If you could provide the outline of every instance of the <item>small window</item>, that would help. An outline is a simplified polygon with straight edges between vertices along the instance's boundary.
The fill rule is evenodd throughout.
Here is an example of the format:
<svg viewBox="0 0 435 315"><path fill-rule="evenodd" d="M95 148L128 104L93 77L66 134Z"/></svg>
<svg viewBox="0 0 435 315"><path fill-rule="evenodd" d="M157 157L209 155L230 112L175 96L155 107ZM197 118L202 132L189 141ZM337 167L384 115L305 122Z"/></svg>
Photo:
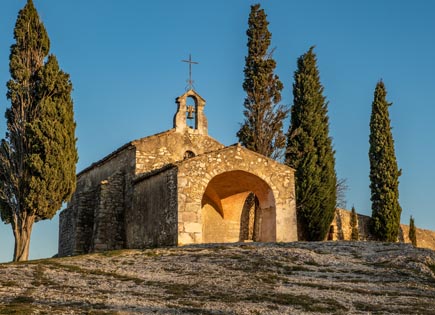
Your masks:
<svg viewBox="0 0 435 315"><path fill-rule="evenodd" d="M186 151L184 154L184 160L194 157L195 157L195 153L191 151L187 150L189 151Z"/></svg>

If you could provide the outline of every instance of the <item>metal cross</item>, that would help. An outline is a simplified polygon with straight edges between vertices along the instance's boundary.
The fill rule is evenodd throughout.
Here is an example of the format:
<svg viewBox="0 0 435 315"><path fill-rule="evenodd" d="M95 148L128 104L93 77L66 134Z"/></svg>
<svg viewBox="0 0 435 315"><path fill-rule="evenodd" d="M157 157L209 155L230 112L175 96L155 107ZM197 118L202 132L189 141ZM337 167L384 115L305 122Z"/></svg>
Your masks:
<svg viewBox="0 0 435 315"><path fill-rule="evenodd" d="M189 90L193 88L193 83L194 81L192 79L192 64L198 64L198 62L196 62L192 61L191 56L191 54L189 54L189 60L182 60L182 62L190 63L189 64L189 79L187 80L188 84Z"/></svg>

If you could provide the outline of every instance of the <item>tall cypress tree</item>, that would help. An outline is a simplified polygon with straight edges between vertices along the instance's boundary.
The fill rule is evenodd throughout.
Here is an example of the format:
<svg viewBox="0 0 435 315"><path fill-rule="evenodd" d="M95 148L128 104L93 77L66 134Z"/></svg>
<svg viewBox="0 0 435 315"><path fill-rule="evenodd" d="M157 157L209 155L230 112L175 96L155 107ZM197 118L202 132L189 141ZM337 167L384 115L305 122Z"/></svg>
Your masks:
<svg viewBox="0 0 435 315"><path fill-rule="evenodd" d="M390 121L388 109L392 104L387 102L386 97L387 93L383 82L379 80L375 89L370 122L369 150L370 170L370 183L372 207L371 231L374 238L380 241L388 241L393 242L397 241L400 224L401 208L399 202L399 192L398 188L401 172L398 168L395 154L393 137L391 131Z"/></svg>
<svg viewBox="0 0 435 315"><path fill-rule="evenodd" d="M351 212L350 222L351 232L351 240L359 240L358 220L358 216L354 207L353 205Z"/></svg>
<svg viewBox="0 0 435 315"><path fill-rule="evenodd" d="M414 220L415 219L411 216L410 215L409 231L408 235L411 242L414 247L417 247L417 243L416 228Z"/></svg>
<svg viewBox="0 0 435 315"><path fill-rule="evenodd" d="M283 85L276 74L274 74L276 63L268 50L271 39L271 34L268 30L268 24L264 10L260 8L259 4L251 6L248 24L249 24L247 32L248 40L248 54L245 60L245 66L244 71L245 77L243 88L247 94L244 103L244 112L245 120L237 134L240 142L249 149L269 157L276 159L282 155L282 150L285 145L285 136L283 132L283 120L287 117L288 111L286 107L278 104L281 100L281 92Z"/></svg>
<svg viewBox="0 0 435 315"><path fill-rule="evenodd" d="M286 155L286 164L296 169L296 199L299 230L303 239L313 241L324 239L333 220L336 204L336 190L337 180L335 170L335 161L331 138L329 134L329 121L327 107L328 103L323 95L323 87L320 82L319 72L316 63L316 57L311 46L308 52L301 56L297 62L297 69L294 74L293 94L294 98L291 110L291 120L288 135Z"/></svg>
<svg viewBox="0 0 435 315"><path fill-rule="evenodd" d="M14 261L28 260L31 233L34 222L45 219L52 218L63 202L69 199L75 188L75 166L77 159L73 106L71 97L72 85L67 74L60 70L56 58L51 55L45 63L49 51L49 38L33 4L32 0L28 0L24 8L19 12L14 32L16 43L11 46L10 63L11 80L7 84L8 89L7 96L12 106L6 110L7 128L6 138L1 140L0 151L0 212L2 220L11 225L15 240Z"/></svg>

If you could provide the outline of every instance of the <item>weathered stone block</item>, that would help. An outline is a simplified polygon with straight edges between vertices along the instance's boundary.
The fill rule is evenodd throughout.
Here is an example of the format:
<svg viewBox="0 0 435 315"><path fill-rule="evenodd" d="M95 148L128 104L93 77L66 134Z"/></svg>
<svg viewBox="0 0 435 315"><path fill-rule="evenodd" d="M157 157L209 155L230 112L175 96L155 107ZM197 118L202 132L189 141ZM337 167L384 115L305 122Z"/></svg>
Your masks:
<svg viewBox="0 0 435 315"><path fill-rule="evenodd" d="M193 237L188 233L183 233L185 232L178 234L178 245L182 245L195 243L195 241Z"/></svg>
<svg viewBox="0 0 435 315"><path fill-rule="evenodd" d="M182 212L181 215L181 222L197 222L197 213L195 212Z"/></svg>
<svg viewBox="0 0 435 315"><path fill-rule="evenodd" d="M184 225L184 231L190 233L198 233L202 232L202 224L200 223L189 222L185 222Z"/></svg>

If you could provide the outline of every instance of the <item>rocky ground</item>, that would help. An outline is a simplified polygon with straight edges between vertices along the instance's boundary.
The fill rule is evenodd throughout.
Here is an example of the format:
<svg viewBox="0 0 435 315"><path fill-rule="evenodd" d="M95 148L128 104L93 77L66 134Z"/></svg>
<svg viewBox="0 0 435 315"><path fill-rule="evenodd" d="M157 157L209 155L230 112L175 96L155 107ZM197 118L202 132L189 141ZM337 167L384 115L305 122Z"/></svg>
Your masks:
<svg viewBox="0 0 435 315"><path fill-rule="evenodd" d="M33 261L26 263L0 264L0 314L435 314L435 251L414 248L410 245L363 242L328 242L310 243L298 242L283 244L265 244L257 243L206 245L159 249L118 251L72 257Z"/></svg>

